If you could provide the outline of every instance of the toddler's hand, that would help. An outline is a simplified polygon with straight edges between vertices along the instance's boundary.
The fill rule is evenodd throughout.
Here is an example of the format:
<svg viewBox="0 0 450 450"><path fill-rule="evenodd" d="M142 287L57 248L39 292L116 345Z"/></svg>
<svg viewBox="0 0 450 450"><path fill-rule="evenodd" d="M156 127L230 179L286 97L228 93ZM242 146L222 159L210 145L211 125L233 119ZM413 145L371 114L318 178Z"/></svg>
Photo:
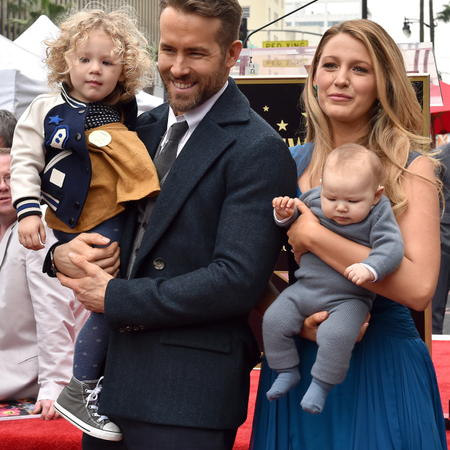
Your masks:
<svg viewBox="0 0 450 450"><path fill-rule="evenodd" d="M356 263L346 268L344 272L344 276L348 278L351 281L358 286L370 281L374 281L375 277L373 273L362 264Z"/></svg>
<svg viewBox="0 0 450 450"><path fill-rule="evenodd" d="M18 231L19 239L20 243L26 248L32 250L39 250L43 248L46 240L46 234L44 225L40 217L36 215L32 215L24 218L20 220L19 225Z"/></svg>
<svg viewBox="0 0 450 450"><path fill-rule="evenodd" d="M286 196L284 197L280 197L274 198L272 204L275 210L275 213L278 220L282 220L287 219L293 216L295 209L295 199Z"/></svg>

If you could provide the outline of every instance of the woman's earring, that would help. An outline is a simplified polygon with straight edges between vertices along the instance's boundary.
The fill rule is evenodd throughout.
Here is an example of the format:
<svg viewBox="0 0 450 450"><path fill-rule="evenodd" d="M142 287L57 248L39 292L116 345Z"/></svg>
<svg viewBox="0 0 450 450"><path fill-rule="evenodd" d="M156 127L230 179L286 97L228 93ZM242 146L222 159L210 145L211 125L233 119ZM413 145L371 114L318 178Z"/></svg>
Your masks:
<svg viewBox="0 0 450 450"><path fill-rule="evenodd" d="M318 88L316 84L314 87L315 95L314 95L316 100L318 100Z"/></svg>
<svg viewBox="0 0 450 450"><path fill-rule="evenodd" d="M379 101L378 102L378 106L377 104L378 108L378 114L380 114L382 110L382 107Z"/></svg>

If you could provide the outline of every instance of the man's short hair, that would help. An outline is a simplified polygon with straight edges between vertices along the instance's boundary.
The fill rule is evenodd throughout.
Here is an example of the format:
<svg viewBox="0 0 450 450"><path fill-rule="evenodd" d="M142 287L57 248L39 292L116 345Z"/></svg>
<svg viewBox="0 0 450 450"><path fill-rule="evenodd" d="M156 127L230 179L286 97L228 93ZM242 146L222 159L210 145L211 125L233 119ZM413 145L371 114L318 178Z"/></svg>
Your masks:
<svg viewBox="0 0 450 450"><path fill-rule="evenodd" d="M12 145L14 131L17 121L15 117L12 113L7 110L0 110L0 137L2 145L0 146L5 148L13 146Z"/></svg>
<svg viewBox="0 0 450 450"><path fill-rule="evenodd" d="M239 32L242 16L242 8L237 0L159 0L159 15L169 6L185 14L196 14L205 17L216 18L221 21L221 26L215 38L221 49L224 54L231 44L233 42L239 38Z"/></svg>

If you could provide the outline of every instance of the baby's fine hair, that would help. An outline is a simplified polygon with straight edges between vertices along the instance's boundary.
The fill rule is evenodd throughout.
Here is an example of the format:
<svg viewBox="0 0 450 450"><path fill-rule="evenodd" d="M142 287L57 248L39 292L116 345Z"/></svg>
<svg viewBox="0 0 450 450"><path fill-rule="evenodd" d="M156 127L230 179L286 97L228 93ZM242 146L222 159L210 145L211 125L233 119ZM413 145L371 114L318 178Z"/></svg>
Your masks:
<svg viewBox="0 0 450 450"><path fill-rule="evenodd" d="M355 143L350 143L339 146L328 155L324 165L323 172L328 168L341 172L349 169L353 172L357 172L363 175L369 170L373 177L377 185L382 184L383 174L382 165L380 159L375 152Z"/></svg>
<svg viewBox="0 0 450 450"><path fill-rule="evenodd" d="M114 56L123 66L124 82L118 82L116 88L104 101L109 104L114 104L128 99L135 95L138 91L152 83L154 66L149 50L148 42L137 26L136 14L133 8L125 6L109 12L104 9L92 9L88 7L80 11L69 11L62 19L60 26L61 32L59 37L55 39L47 39L45 42L48 47L46 51L46 63L49 70L48 83L51 88L59 88L63 82L67 83L69 90L73 89L70 79L69 72L72 66L70 59L78 47L86 41L90 32L94 30L101 30L110 36L116 47Z"/></svg>

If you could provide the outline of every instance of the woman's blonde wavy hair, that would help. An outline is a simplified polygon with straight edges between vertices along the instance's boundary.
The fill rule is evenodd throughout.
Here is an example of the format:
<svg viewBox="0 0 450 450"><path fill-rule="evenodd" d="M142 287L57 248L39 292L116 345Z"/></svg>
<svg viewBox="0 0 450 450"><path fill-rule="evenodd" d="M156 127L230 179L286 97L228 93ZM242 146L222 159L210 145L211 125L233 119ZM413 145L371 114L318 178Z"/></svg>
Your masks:
<svg viewBox="0 0 450 450"><path fill-rule="evenodd" d="M309 181L312 187L313 179L320 178L326 157L333 149L331 124L328 118L323 112L315 98L314 80L319 62L326 44L337 34L346 33L364 44L372 58L376 81L378 98L372 107L368 134L356 142L374 151L382 161L383 171L384 193L389 198L395 214L399 214L407 208L407 199L401 185L401 179L411 152L416 151L428 158L436 168L439 162L427 153L431 140L423 136L424 120L414 89L405 71L403 57L398 47L385 30L376 23L365 19L345 21L327 30L323 36L315 53L302 97L308 120L306 141L315 143L314 154L310 164L311 169ZM439 179L433 180L439 188Z"/></svg>
<svg viewBox="0 0 450 450"><path fill-rule="evenodd" d="M61 33L57 39L49 39L44 42L48 47L46 51L46 64L49 70L48 83L51 88L60 88L62 83L67 83L69 90L73 89L69 74L72 66L71 59L77 48L87 40L90 32L94 30L101 30L111 37L116 47L114 56L123 67L124 81L118 82L115 89L103 102L110 104L114 104L130 99L139 91L153 82L154 65L149 52L149 48L146 38L138 29L135 10L130 7L125 6L109 12L104 8L100 9L93 9L89 6L81 11L70 11L62 17L60 25Z"/></svg>

